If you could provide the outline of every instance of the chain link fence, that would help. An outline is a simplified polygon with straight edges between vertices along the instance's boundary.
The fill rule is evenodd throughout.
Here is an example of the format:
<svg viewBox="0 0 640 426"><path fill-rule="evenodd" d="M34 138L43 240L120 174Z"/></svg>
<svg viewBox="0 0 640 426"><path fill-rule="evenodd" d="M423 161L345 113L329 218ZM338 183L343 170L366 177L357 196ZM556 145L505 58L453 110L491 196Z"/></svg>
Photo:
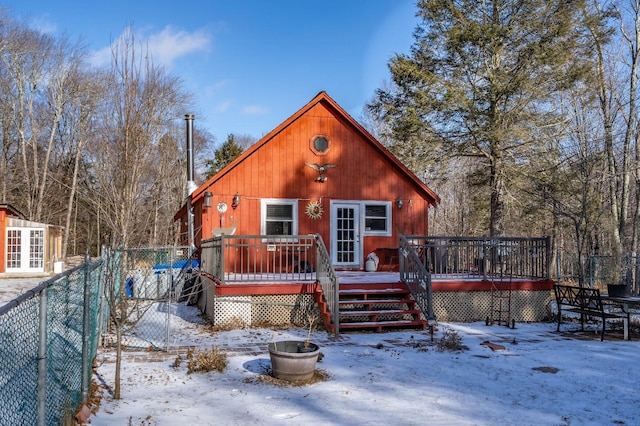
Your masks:
<svg viewBox="0 0 640 426"><path fill-rule="evenodd" d="M589 285L592 287L611 290L611 286L620 286L625 294L638 295L640 291L640 273L640 264L637 256L626 255L624 256L612 256L594 255L589 257Z"/></svg>
<svg viewBox="0 0 640 426"><path fill-rule="evenodd" d="M72 424L75 411L82 401L86 401L90 387L92 361L95 357L100 333L100 307L102 259L75 268L44 282L0 308L0 417L2 425L49 425Z"/></svg>
<svg viewBox="0 0 640 426"><path fill-rule="evenodd" d="M193 295L193 287L197 282L197 261L189 260L187 247L165 247L122 250L105 249L101 258L74 268L40 284L0 308L0 425L56 425L75 424L74 416L80 405L88 400L90 389L92 366L99 345L114 343L114 327L119 327L122 334L121 344L128 349L166 350L170 348L170 318L186 294Z"/></svg>
<svg viewBox="0 0 640 426"><path fill-rule="evenodd" d="M607 294L615 287L619 287L619 291L627 295L640 295L640 261L638 256L626 255L621 256L601 255L585 255L579 260L577 254L564 251L559 251L556 256L556 273L554 277L559 283L571 285L582 285L599 289Z"/></svg>
<svg viewBox="0 0 640 426"><path fill-rule="evenodd" d="M104 336L106 345L116 344L117 335L114 330L119 329L121 333L120 345L126 349L166 350L170 347L171 329L171 314L177 310L177 302L182 301L185 294L194 283L198 261L189 259L189 251L187 247L161 247L159 248L132 248L124 250L106 250L103 255L106 261L105 276L105 299L107 308L112 317L112 321Z"/></svg>
<svg viewBox="0 0 640 426"><path fill-rule="evenodd" d="M587 265L588 261L588 257L579 258L577 253L564 250L557 250L553 258L554 262L550 270L551 274L551 278L556 280L559 284L570 285L578 285L582 282L586 274Z"/></svg>

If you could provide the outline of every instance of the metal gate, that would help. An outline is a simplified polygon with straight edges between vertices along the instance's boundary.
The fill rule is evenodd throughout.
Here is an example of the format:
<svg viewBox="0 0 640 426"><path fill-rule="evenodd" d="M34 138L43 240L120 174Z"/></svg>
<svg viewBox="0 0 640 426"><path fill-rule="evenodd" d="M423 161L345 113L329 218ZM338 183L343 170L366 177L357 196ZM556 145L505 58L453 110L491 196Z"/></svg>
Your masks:
<svg viewBox="0 0 640 426"><path fill-rule="evenodd" d="M178 314L179 302L186 287L193 281L198 265L197 260L189 260L189 247L160 247L158 248L134 248L110 251L102 256L107 260L105 279L105 296L112 320L105 337L106 343L115 343L114 327L119 327L122 333L121 340L123 347L131 349L168 350L170 346L172 327L171 318Z"/></svg>

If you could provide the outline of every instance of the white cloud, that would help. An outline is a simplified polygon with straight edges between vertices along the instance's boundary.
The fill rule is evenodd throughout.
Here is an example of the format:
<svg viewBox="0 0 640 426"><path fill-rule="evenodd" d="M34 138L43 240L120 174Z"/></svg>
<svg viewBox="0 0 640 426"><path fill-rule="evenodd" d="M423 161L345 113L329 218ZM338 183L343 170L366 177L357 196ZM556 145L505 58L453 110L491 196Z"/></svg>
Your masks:
<svg viewBox="0 0 640 426"><path fill-rule="evenodd" d="M176 59L194 53L208 51L211 43L211 36L206 30L198 30L192 33L167 26L160 33L148 35L148 46L151 54L155 62L170 68Z"/></svg>
<svg viewBox="0 0 640 426"><path fill-rule="evenodd" d="M142 48L149 51L151 57L156 65L160 65L170 69L173 65L175 61L182 57L199 52L207 52L210 48L212 40L212 36L207 30L203 29L197 30L193 32L184 31L171 26L166 26L161 32L147 34L143 31L139 31L134 28L136 41L137 44L136 49L141 46L137 43L141 43ZM103 66L109 64L111 60L112 50L110 46L104 48L94 52L93 57L91 62L97 66ZM123 38L128 30L126 28L114 43Z"/></svg>
<svg viewBox="0 0 640 426"><path fill-rule="evenodd" d="M253 115L259 115L266 114L269 110L265 107L257 105L250 105L243 107L242 111L244 113L242 114Z"/></svg>
<svg viewBox="0 0 640 426"><path fill-rule="evenodd" d="M104 48L97 51L94 51L90 58L90 61L94 66L99 67L105 66L109 64L111 60L111 47L109 46Z"/></svg>
<svg viewBox="0 0 640 426"><path fill-rule="evenodd" d="M224 89L232 86L233 82L229 79L222 79L224 80L219 80L213 83L214 84L209 84L203 87L202 92L207 98L211 98L215 96L219 92Z"/></svg>
<svg viewBox="0 0 640 426"><path fill-rule="evenodd" d="M54 34L57 32L58 28L56 24L49 20L48 16L46 17L40 17L34 18L31 22L31 26L35 29L43 33L48 34Z"/></svg>
<svg viewBox="0 0 640 426"><path fill-rule="evenodd" d="M215 108L215 112L220 113L228 111L231 108L232 102L228 100L226 101L220 102L216 104Z"/></svg>

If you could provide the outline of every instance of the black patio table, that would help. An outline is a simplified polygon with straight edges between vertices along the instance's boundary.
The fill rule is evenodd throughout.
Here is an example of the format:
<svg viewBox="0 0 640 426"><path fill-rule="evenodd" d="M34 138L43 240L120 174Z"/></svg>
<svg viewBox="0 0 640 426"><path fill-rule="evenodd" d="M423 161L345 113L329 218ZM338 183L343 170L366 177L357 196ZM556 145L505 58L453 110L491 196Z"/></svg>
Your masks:
<svg viewBox="0 0 640 426"><path fill-rule="evenodd" d="M602 294L601 297L603 303L612 307L620 309L622 312L626 313L627 317L624 321L624 340L630 340L629 331L629 326L631 313L636 313L640 314L640 296L610 296L606 294Z"/></svg>

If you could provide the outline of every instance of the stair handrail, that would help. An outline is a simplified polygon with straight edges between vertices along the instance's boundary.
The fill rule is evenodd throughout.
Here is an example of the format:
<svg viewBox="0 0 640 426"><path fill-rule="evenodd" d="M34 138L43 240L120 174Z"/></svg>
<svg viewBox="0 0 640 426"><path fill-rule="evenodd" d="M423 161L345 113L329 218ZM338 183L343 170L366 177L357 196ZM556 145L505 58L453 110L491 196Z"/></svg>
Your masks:
<svg viewBox="0 0 640 426"><path fill-rule="evenodd" d="M336 273L325 245L320 234L315 234L316 242L316 280L320 285L324 296L327 302L327 308L334 325L334 333L336 337L339 336L339 320L340 316L339 309L339 280Z"/></svg>
<svg viewBox="0 0 640 426"><path fill-rule="evenodd" d="M431 275L421 260L416 250L408 241L404 234L399 233L399 259L400 279L406 284L418 306L427 320L427 324L431 333L435 324L436 318L433 312L432 291L432 284Z"/></svg>

